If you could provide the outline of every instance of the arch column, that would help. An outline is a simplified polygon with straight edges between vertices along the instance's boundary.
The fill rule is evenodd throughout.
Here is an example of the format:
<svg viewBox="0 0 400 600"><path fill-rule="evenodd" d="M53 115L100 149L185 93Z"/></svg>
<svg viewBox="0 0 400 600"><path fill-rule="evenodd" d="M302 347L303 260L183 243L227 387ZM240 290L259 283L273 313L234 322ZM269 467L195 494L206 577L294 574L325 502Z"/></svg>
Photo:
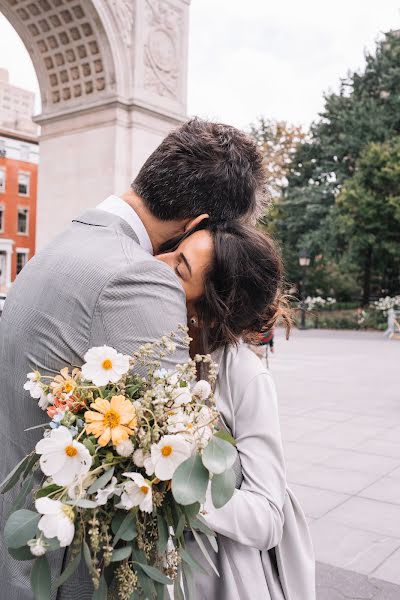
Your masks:
<svg viewBox="0 0 400 600"><path fill-rule="evenodd" d="M144 160L170 130L184 120L186 111L186 85L189 0L37 0L0 0L0 9L15 28L29 51L38 76L42 99L42 114L34 119L41 127L37 227L37 249L41 248L65 227L72 218L87 208L94 206L108 195L125 191Z"/></svg>

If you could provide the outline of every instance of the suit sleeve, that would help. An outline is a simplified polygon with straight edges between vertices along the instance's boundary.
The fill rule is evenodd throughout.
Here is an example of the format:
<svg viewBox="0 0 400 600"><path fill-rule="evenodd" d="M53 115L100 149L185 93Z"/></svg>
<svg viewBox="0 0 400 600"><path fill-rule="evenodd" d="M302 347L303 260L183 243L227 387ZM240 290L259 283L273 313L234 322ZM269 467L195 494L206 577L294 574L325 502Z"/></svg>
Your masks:
<svg viewBox="0 0 400 600"><path fill-rule="evenodd" d="M156 341L165 335L178 330L179 325L187 325L187 319L185 294L176 276L168 266L159 261L153 259L137 265L131 265L107 282L98 299L93 317L89 347L107 344L122 353L130 355L142 345ZM176 352L162 359L162 367L172 369L177 364L186 362L189 358L188 350L183 344L178 342Z"/></svg>
<svg viewBox="0 0 400 600"><path fill-rule="evenodd" d="M242 467L243 481L240 489L236 489L230 501L220 509L214 509L209 492L205 506L207 523L215 531L242 544L262 550L267 550L274 547L280 542L283 531L283 508L286 491L286 480L283 453L279 423L275 388L271 376L265 371L254 377L245 387L244 393L239 397L234 398L236 437L236 441Z"/></svg>

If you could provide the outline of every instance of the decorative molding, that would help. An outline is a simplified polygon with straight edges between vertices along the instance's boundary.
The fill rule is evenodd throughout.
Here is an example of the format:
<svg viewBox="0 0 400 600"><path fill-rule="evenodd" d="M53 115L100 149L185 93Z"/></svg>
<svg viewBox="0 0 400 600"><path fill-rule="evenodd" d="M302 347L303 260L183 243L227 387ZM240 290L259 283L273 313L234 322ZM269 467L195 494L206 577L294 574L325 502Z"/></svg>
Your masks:
<svg viewBox="0 0 400 600"><path fill-rule="evenodd" d="M113 11L116 17L118 23L120 27L120 31L124 42L126 46L131 47L132 43L133 30L134 22L134 0L111 0L112 11Z"/></svg>
<svg viewBox="0 0 400 600"><path fill-rule="evenodd" d="M183 12L175 6L164 0L146 0L145 7L145 17L146 31L144 49L144 88L160 96L167 97L174 100L180 100L180 72L179 63L182 42Z"/></svg>

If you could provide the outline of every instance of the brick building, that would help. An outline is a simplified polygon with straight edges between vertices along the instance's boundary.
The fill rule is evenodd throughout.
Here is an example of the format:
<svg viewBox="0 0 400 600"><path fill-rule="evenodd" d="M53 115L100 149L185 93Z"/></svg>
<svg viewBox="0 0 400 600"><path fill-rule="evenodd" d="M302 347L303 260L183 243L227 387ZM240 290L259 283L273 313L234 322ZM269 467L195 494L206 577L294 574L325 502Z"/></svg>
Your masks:
<svg viewBox="0 0 400 600"><path fill-rule="evenodd" d="M8 73L0 69L0 292L6 290L35 251L37 184L39 150L38 141L35 135L36 129L31 119L33 110L34 96L31 92L12 86L8 82Z"/></svg>

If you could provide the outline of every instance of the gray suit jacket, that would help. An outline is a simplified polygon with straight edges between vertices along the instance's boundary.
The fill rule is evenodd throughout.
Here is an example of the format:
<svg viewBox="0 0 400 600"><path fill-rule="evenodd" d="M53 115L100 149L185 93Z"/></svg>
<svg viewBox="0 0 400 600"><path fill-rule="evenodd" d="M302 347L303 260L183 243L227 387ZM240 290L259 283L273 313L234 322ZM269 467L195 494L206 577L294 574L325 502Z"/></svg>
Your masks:
<svg viewBox="0 0 400 600"><path fill-rule="evenodd" d="M174 272L140 247L135 233L127 223L118 217L95 208L86 212L27 264L13 285L6 302L0 322L0 444L2 455L0 465L0 481L32 449L42 434L41 429L24 433L24 429L46 422L48 418L23 389L27 373L36 368L44 374L57 371L67 365L80 366L83 362L83 356L90 347L106 344L115 347L119 352L130 354L142 344L153 341L185 324L187 318L184 292ZM0 541L0 600L33 600L29 582L30 563L13 561ZM78 573L73 582L64 586L61 597L70 600L90 600L92 595L91 586L83 581L83 573ZM178 345L176 355L165 358L163 366L167 368L187 360L187 349ZM3 528L13 498L12 494L0 498L0 521ZM53 561L53 568L60 569L62 558L61 554Z"/></svg>

